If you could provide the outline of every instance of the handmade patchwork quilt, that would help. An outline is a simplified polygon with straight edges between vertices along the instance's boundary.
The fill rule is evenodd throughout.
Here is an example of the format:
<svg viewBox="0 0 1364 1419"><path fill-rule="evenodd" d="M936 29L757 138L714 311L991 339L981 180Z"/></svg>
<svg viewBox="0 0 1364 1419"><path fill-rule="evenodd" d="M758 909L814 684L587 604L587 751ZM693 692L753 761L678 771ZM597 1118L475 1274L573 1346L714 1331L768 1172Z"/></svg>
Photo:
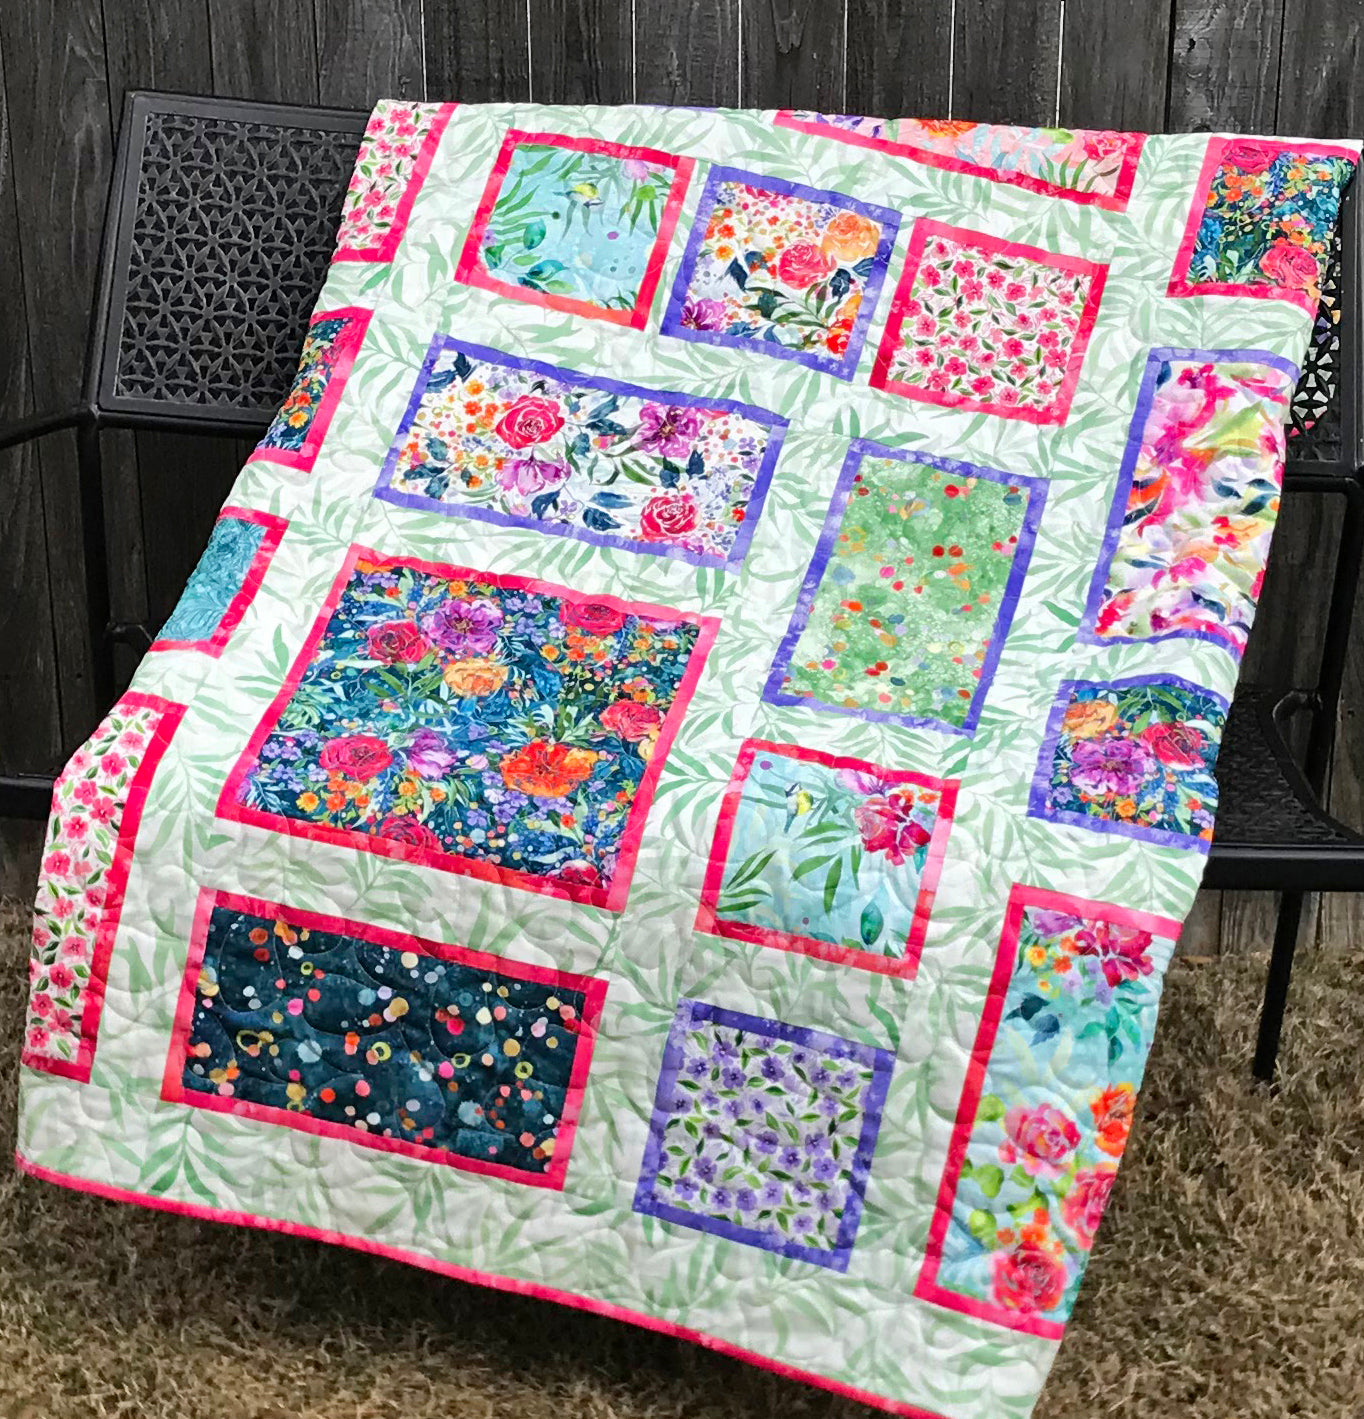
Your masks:
<svg viewBox="0 0 1364 1419"><path fill-rule="evenodd" d="M182 1213L314 1236L681 1335L903 1414L1024 1419L1057 1350L1128 1138L1165 972L1215 831L1217 753L1278 512L1287 416L1356 143L1059 131L786 113L387 103L374 110L294 385L240 477L181 601L125 694L58 779L34 923L19 1162L37 1177Z"/></svg>

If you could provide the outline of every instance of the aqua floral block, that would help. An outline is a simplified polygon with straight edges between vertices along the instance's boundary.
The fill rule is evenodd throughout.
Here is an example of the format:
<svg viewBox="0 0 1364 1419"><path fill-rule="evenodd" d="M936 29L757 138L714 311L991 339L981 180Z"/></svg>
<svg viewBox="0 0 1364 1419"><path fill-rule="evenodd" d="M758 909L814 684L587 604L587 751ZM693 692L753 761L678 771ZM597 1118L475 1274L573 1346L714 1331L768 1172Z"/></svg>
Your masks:
<svg viewBox="0 0 1364 1419"><path fill-rule="evenodd" d="M1299 369L1288 360L1257 350L1195 350L1162 348L1148 356L1101 551L1078 638L1095 644L1192 638L1219 644L1239 659L1246 646L1279 507L1287 420Z"/></svg>
<svg viewBox="0 0 1364 1419"><path fill-rule="evenodd" d="M258 591L288 524L285 519L257 510L227 505L221 512L206 547L169 619L164 624L150 650L193 650L215 657L221 654Z"/></svg>
<svg viewBox="0 0 1364 1419"><path fill-rule="evenodd" d="M389 262L395 257L411 213L456 105L382 99L371 112L343 204L334 261Z"/></svg>
<svg viewBox="0 0 1364 1419"><path fill-rule="evenodd" d="M956 120L886 119L785 109L776 114L777 126L917 160L940 169L1017 186L1041 194L1113 210L1124 210L1130 197L1146 135L1139 133L998 125Z"/></svg>
<svg viewBox="0 0 1364 1419"><path fill-rule="evenodd" d="M524 359L438 334L432 343L374 493L392 503L708 565L737 569L747 551L773 474L787 422L769 411L729 400L655 390Z"/></svg>
<svg viewBox="0 0 1364 1419"><path fill-rule="evenodd" d="M806 705L829 712L970 736L976 729L1021 592L1046 497L1046 481L854 439L851 444L788 629L777 651L763 697L777 706Z"/></svg>
<svg viewBox="0 0 1364 1419"><path fill-rule="evenodd" d="M871 376L871 385L919 401L1046 425L1066 422L1107 276L1108 266L923 218L915 223L906 260Z"/></svg>
<svg viewBox="0 0 1364 1419"><path fill-rule="evenodd" d="M293 667L227 780L217 808L223 817L318 841L335 843L617 911L623 909L650 802L666 757L717 630L714 618L606 596L590 596L547 582L400 557L353 546Z"/></svg>
<svg viewBox="0 0 1364 1419"><path fill-rule="evenodd" d="M507 133L483 194L455 274L456 280L522 301L639 329L645 327L694 161L652 149L554 133L533 133L513 129Z"/></svg>
<svg viewBox="0 0 1364 1419"><path fill-rule="evenodd" d="M1311 313L1316 309L1342 195L1357 162L1357 154L1348 148L1316 143L1256 138L1211 138L1167 292L1173 296L1235 295L1284 299Z"/></svg>
<svg viewBox="0 0 1364 1419"><path fill-rule="evenodd" d="M806 953L828 961L912 979L922 951L955 807L958 783L802 747L753 739L744 743L722 804L695 929L734 939Z"/></svg>
<svg viewBox="0 0 1364 1419"><path fill-rule="evenodd" d="M247 462L264 459L300 472L311 473L356 358L373 312L354 306L316 313L311 321L291 391Z"/></svg>
<svg viewBox="0 0 1364 1419"><path fill-rule="evenodd" d="M1049 717L1030 797L1029 812L1034 816L1094 830L1207 852L1219 797L1214 768L1229 706L1219 695L1176 676L1133 676L1109 682L1069 681L1062 683Z"/></svg>
<svg viewBox="0 0 1364 1419"><path fill-rule="evenodd" d="M711 167L661 327L664 334L708 344L746 349L798 362L847 380L853 378L899 228L899 213L849 196L732 168Z"/></svg>
<svg viewBox="0 0 1364 1419"><path fill-rule="evenodd" d="M1073 1306L1127 1139L1156 1021L1162 980L1180 930L1179 921L1016 884L1010 896L990 987L971 1054L915 1296L934 1304L1011 1329L1059 1340Z"/></svg>
<svg viewBox="0 0 1364 1419"><path fill-rule="evenodd" d="M668 1034L634 1206L637 1212L834 1270L847 1271L860 1220L894 1057L893 1051L683 998Z"/></svg>
<svg viewBox="0 0 1364 1419"><path fill-rule="evenodd" d="M204 888L200 896L162 1089L162 1098L531 1185L562 1190L607 983L273 903Z"/></svg>

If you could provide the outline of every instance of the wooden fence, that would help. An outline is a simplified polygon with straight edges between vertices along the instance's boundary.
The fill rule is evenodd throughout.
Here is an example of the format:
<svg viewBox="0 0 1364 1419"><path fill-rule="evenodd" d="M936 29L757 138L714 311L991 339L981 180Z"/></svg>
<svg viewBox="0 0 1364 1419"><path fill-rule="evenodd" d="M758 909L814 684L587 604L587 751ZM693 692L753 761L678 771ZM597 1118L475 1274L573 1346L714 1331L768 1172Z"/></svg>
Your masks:
<svg viewBox="0 0 1364 1419"><path fill-rule="evenodd" d="M102 218L124 92L135 87L365 109L379 96L559 102L737 105L1129 129L1226 129L1337 137L1364 132L1364 5L1357 0L10 0L0 5L0 420L70 402L76 395ZM56 765L96 719L82 640L73 443L60 438L0 459L0 541L6 564L0 608L0 765L33 768ZM238 444L147 433L106 440L116 616L159 623L172 606L241 460ZM1309 669L1323 602L1314 579L1327 563L1333 532L1327 508L1288 507L1246 672L1284 682ZM1208 952L1266 942L1271 902L1264 896L1203 894L1185 945ZM1347 685L1332 803L1347 821L1364 821L1364 624ZM6 860L0 887L27 891L37 836L13 826L0 839ZM1335 897L1319 913L1319 938L1342 942L1364 935L1360 903Z"/></svg>

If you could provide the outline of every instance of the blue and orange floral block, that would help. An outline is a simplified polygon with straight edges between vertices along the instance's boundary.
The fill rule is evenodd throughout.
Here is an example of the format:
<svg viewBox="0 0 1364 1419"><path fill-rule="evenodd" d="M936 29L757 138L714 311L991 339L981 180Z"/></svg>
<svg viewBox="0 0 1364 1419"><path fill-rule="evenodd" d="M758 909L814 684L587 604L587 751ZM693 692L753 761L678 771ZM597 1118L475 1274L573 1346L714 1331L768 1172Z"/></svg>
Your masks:
<svg viewBox="0 0 1364 1419"><path fill-rule="evenodd" d="M1125 1147L1156 1021L1161 983L1181 926L1172 920L1035 888L1015 886L1009 900L990 988L971 1053L922 1269L914 1290L920 1299L1011 1329L1058 1340L1069 1317Z"/></svg>
<svg viewBox="0 0 1364 1419"><path fill-rule="evenodd" d="M510 130L497 157L456 270L455 280L531 304L640 329L646 324L694 161L652 149L560 134Z"/></svg>
<svg viewBox="0 0 1364 1419"><path fill-rule="evenodd" d="M664 334L714 345L747 349L798 362L848 380L855 372L899 227L899 213L848 196L734 168L711 167L661 328Z"/></svg>
<svg viewBox="0 0 1364 1419"><path fill-rule="evenodd" d="M799 1260L846 1272L860 1221L894 1057L893 1051L683 998L669 1031L634 1206L637 1212Z"/></svg>
<svg viewBox="0 0 1364 1419"><path fill-rule="evenodd" d="M201 894L163 1084L163 1098L537 1186L562 1189L606 986L602 979L575 975L206 888Z"/></svg>
<svg viewBox="0 0 1364 1419"><path fill-rule="evenodd" d="M745 556L765 499L788 422L769 411L725 399L664 392L567 370L438 335L432 343L374 493L392 503L708 565L736 568Z"/></svg>
<svg viewBox="0 0 1364 1419"><path fill-rule="evenodd" d="M606 596L590 596L542 581L393 556L353 546L300 655L223 788L218 813L226 818L621 911L655 785L718 628L714 618Z"/></svg>
<svg viewBox="0 0 1364 1419"><path fill-rule="evenodd" d="M1029 802L1030 815L1076 826L1207 852L1219 798L1215 766L1228 708L1227 702L1209 690L1176 676L1150 675L1107 681L1064 681L1050 713Z"/></svg>

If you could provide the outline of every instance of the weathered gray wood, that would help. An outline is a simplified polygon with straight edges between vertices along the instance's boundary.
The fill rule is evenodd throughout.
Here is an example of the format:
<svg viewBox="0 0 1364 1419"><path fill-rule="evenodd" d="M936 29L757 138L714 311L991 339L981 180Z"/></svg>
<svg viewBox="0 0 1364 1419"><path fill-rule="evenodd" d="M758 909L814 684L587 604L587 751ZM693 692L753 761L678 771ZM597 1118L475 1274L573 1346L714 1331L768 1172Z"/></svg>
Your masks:
<svg viewBox="0 0 1364 1419"><path fill-rule="evenodd" d="M1138 16L1129 0L1066 0L1061 51L1059 123L1069 127L1151 132L1164 128L1168 91L1169 9L1163 5L1144 6Z"/></svg>
<svg viewBox="0 0 1364 1419"><path fill-rule="evenodd" d="M330 106L370 108L378 98L424 98L426 85L423 69L421 0L315 0L318 84L321 101Z"/></svg>
<svg viewBox="0 0 1364 1419"><path fill-rule="evenodd" d="M845 6L836 0L747 0L743 7L741 103L753 108L798 108L832 112L846 112L845 55Z"/></svg>
<svg viewBox="0 0 1364 1419"><path fill-rule="evenodd" d="M849 112L879 117L937 117L947 114L950 100L952 0L919 0L911 5L894 0L872 0L848 9L846 104Z"/></svg>
<svg viewBox="0 0 1364 1419"><path fill-rule="evenodd" d="M282 4L275 0L209 0L209 30L211 38L213 92L218 95L297 104L318 104L317 33L313 5L296 0Z"/></svg>
<svg viewBox="0 0 1364 1419"><path fill-rule="evenodd" d="M633 102L634 41L630 6L617 0L537 0L531 8L530 45L531 89L535 101L575 104L616 104Z"/></svg>
<svg viewBox="0 0 1364 1419"><path fill-rule="evenodd" d="M1060 58L1061 0L1036 0L1030 5L1000 5L991 0L956 0L952 117L975 121L1048 126L1054 121Z"/></svg>
<svg viewBox="0 0 1364 1419"><path fill-rule="evenodd" d="M1171 130L1231 130L1266 132L1274 129L1279 56L1282 36L1282 0L1175 0L1170 55L1171 68L1168 126Z"/></svg>
<svg viewBox="0 0 1364 1419"><path fill-rule="evenodd" d="M427 98L434 100L452 100L469 103L525 100L530 97L529 8L523 0L488 0L474 7L449 0L428 0L424 7Z"/></svg>
<svg viewBox="0 0 1364 1419"><path fill-rule="evenodd" d="M739 0L634 0L635 98L637 102L720 106L735 106L739 101Z"/></svg>

